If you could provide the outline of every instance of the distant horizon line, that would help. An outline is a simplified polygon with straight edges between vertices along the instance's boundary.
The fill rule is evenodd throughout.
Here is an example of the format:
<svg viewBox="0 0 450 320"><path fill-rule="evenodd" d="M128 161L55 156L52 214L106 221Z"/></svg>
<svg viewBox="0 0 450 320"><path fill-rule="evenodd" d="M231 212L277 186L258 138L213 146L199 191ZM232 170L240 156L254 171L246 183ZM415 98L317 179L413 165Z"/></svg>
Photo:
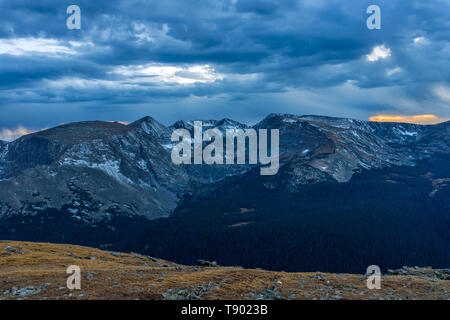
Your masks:
<svg viewBox="0 0 450 320"><path fill-rule="evenodd" d="M446 118L434 115L435 114L413 115L381 115L371 116L368 120L364 120L347 117L330 116L311 114L298 115L287 113L269 113L268 115L257 122L255 124L267 118L272 115L276 115L291 116L300 118L305 117L319 117L341 119L350 119L358 121L385 123L398 123L424 125L436 125L450 121L450 118ZM108 122L119 123L123 125L128 125L145 118L150 117L158 122L160 122L153 116L148 115L137 119L137 120L131 122L116 120L94 120L78 121L63 123L50 127L47 127L36 130L31 130L21 125L18 126L14 129L3 128L0 132L0 141L11 142L20 138L20 137L57 127L74 123L87 122ZM228 117L217 119L206 119L178 120L167 126L169 127L179 121L192 122L196 120L209 121L219 121L228 119L242 124L251 125L251 124L234 120Z"/></svg>

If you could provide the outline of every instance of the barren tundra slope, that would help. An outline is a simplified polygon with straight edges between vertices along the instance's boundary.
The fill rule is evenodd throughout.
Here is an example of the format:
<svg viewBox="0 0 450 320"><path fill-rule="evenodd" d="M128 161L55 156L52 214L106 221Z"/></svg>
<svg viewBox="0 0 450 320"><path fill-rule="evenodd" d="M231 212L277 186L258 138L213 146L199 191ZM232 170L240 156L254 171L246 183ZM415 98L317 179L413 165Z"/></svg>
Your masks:
<svg viewBox="0 0 450 320"><path fill-rule="evenodd" d="M450 296L450 271L425 268L403 268L382 276L381 290L368 290L366 286L367 277L359 274L301 273L291 273L244 269L238 267L190 266L181 265L143 255L113 252L72 245L7 241L0 241L0 299L443 299L448 300ZM66 286L66 268L70 265L78 265L81 269L81 290L69 290Z"/></svg>

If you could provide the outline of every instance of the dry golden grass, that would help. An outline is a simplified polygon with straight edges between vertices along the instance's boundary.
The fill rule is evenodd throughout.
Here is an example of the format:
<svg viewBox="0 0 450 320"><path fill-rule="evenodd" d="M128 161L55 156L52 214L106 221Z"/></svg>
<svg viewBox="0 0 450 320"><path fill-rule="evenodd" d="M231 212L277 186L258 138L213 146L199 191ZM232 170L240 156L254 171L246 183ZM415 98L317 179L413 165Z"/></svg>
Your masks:
<svg viewBox="0 0 450 320"><path fill-rule="evenodd" d="M366 276L349 274L305 273L291 273L223 267L207 267L185 266L136 254L114 253L81 246L43 243L0 241L0 299L163 299L171 291L197 292L201 299L245 299L266 298L301 299L449 299L450 281L434 279L423 276L383 276L381 290L366 290ZM66 286L67 275L66 268L70 265L78 265L82 270L81 290L69 290ZM17 290L33 286L30 292L21 296ZM15 249L5 250L7 246ZM181 295L182 298L193 298Z"/></svg>

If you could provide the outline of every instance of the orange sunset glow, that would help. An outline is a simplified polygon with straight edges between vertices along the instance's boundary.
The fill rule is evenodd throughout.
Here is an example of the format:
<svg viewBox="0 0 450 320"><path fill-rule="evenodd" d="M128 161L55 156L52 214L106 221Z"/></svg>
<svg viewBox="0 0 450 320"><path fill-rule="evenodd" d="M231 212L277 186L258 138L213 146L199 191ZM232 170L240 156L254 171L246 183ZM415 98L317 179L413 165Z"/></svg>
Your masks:
<svg viewBox="0 0 450 320"><path fill-rule="evenodd" d="M427 124L434 124L446 121L447 120L432 114L428 114L424 115L413 115L409 116L397 115L381 115L373 116L369 118L370 121L379 122L399 122L404 123Z"/></svg>

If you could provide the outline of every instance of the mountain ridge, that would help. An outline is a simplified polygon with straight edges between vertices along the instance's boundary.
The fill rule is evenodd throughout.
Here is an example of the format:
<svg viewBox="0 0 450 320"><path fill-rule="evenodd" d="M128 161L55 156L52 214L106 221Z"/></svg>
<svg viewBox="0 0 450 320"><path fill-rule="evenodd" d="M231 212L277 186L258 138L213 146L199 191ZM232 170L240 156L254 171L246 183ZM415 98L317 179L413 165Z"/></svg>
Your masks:
<svg viewBox="0 0 450 320"><path fill-rule="evenodd" d="M110 184L112 178L116 187L132 199L137 197L130 195L139 190L145 191L152 200L147 204L136 198L132 205L139 209L131 210L122 206L121 210L138 215L147 210L144 215L149 218L167 216L174 207L179 197L199 183L204 184L214 183L230 175L242 174L253 167L248 165L176 166L170 161L170 151L174 144L170 140L171 131L180 127L193 131L193 122L179 121L168 127L148 116L126 125L118 122L86 121L66 124L26 135L0 147L0 184L7 184L0 192L0 202L24 211L16 204L34 199L31 194L42 193L29 177L34 175L48 181L47 185L55 184L52 180L67 184L84 169L97 173L97 181L105 180L104 184ZM203 120L203 126L210 128L216 128L223 132L229 129L280 129L280 159L283 165L290 164L292 171L301 175L307 170L318 170L340 182L348 181L357 170L394 165L413 165L418 160L437 152L448 152L449 139L445 136L448 131L448 124L419 126L414 124L378 123L352 119L308 115L298 116L287 114L270 114L252 127L227 118L219 120ZM16 201L7 201L12 192L2 196L8 188L14 188L14 181L23 183L29 179L29 188L34 189L25 200L19 197ZM95 192L96 187L91 184L89 192ZM61 207L64 203L57 201L54 205ZM87 175L86 185L92 175ZM64 177L58 180L59 172Z"/></svg>
<svg viewBox="0 0 450 320"><path fill-rule="evenodd" d="M167 127L151 117L144 117L129 124L115 122L89 121L67 124L27 135L0 147L0 234L9 239L27 240L66 241L91 245L118 244L144 231L152 220L170 217L180 207L191 201L208 201L212 198L227 199L222 206L235 202L253 189L264 195L285 200L281 193L293 195L323 186L327 188L340 188L339 184L352 184L354 176L391 168L395 171L407 171L423 162L449 153L449 123L423 126L393 123L377 123L359 120L305 115L271 114L252 126L228 119L202 121L206 128L216 128L224 133L228 129L278 129L280 133L280 170L274 177L260 177L258 165L173 165L170 154L174 144L170 140L171 131L179 127L193 131L192 122L179 121ZM448 177L445 173L432 175L436 168L430 166L429 173L423 171L427 178L417 178L437 199L446 191L445 182ZM242 208L254 208L257 204L246 201ZM252 220L236 221L243 224L251 228ZM386 180L395 181L394 172ZM248 199L260 201L255 194Z"/></svg>

